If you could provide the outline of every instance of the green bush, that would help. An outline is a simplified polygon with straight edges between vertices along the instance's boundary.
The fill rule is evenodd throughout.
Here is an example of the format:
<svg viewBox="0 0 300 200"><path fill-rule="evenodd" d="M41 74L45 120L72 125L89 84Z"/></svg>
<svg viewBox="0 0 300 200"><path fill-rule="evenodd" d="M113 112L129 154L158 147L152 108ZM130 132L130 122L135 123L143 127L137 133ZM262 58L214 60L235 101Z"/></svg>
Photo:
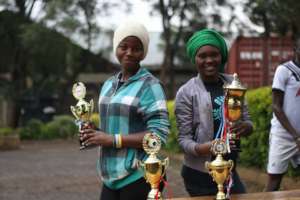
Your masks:
<svg viewBox="0 0 300 200"><path fill-rule="evenodd" d="M66 115L62 115L60 116L54 117L54 119L50 122L49 122L45 125L44 126L43 131L41 137L41 139L45 139L64 138L62 139L72 138L78 134L78 128L75 124L74 122L74 118L70 116Z"/></svg>
<svg viewBox="0 0 300 200"><path fill-rule="evenodd" d="M168 101L167 105L169 114L169 119L171 127L170 128L170 134L169 134L167 142L165 148L167 150L169 150L173 152L180 152L180 148L177 140L178 134L177 126L176 124L176 120L174 110L174 103L175 105L174 101Z"/></svg>
<svg viewBox="0 0 300 200"><path fill-rule="evenodd" d="M37 119L31 119L26 125L25 127L19 128L19 130L18 131L21 139L42 139L43 127L44 125L42 121Z"/></svg>
<svg viewBox="0 0 300 200"><path fill-rule="evenodd" d="M73 117L66 115L60 115L62 116L57 116L51 121L47 123L46 124L41 121L37 119L33 119L28 122L25 127L19 128L19 132L21 139L48 139L63 138L63 139L67 138L71 138L75 136L77 136L78 131L78 127L75 125Z"/></svg>
<svg viewBox="0 0 300 200"><path fill-rule="evenodd" d="M10 135L14 133L13 129L9 127L3 127L5 128L0 128L0 136L6 136Z"/></svg>
<svg viewBox="0 0 300 200"><path fill-rule="evenodd" d="M246 93L246 97L248 104L249 111L254 127L254 131L249 137L242 139L242 151L240 154L240 162L244 165L249 166L253 166L261 168L265 168L267 162L268 148L268 142L270 126L270 122L272 115L272 106L271 87L258 88L260 89L251 90Z"/></svg>

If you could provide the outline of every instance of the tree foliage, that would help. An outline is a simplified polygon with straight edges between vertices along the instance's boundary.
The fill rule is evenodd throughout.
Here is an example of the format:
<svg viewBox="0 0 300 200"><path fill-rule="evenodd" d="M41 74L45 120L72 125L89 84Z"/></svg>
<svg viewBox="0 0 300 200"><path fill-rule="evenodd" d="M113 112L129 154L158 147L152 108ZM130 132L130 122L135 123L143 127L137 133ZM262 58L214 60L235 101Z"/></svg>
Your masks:
<svg viewBox="0 0 300 200"><path fill-rule="evenodd" d="M226 22L226 24L221 15L221 7L224 8L233 9L232 5L225 0L215 0L211 1L197 0L147 0L153 7L152 14L158 13L161 17L163 30L162 37L164 44L164 58L161 65L160 78L167 87L168 85L169 98L174 98L175 89L174 70L176 57L180 65L187 67L189 63L185 55L185 44L188 38L196 31L202 28L208 27L217 29L219 31L229 33L231 33L225 28L230 21Z"/></svg>
<svg viewBox="0 0 300 200"><path fill-rule="evenodd" d="M50 1L48 0L0 0L0 6L4 9L0 13L0 73L8 75L4 79L0 77L0 96L12 102L11 113L9 123L10 126L17 127L20 116L22 106L22 102L27 95L37 99L44 95L58 95L63 97L67 94L64 91L76 80L77 76L80 72L91 70L94 67L99 67L98 71L107 71L107 69L113 69L111 63L100 56L102 55L95 55L71 42L70 38L66 37L77 32L80 34L86 35L87 47L91 47L93 37L98 33L99 29L95 22L98 6L97 1L65 0ZM109 12L109 8L114 5L108 1L101 1L103 8L106 8L102 14Z"/></svg>
<svg viewBox="0 0 300 200"><path fill-rule="evenodd" d="M272 32L280 35L284 35L291 34L294 38L298 37L300 28L299 22L300 18L300 14L299 12L300 6L300 2L296 0L287 0L283 1L275 0L266 0L268 1L260 0L248 0L244 8L246 12L249 16L252 22L260 26L263 26L265 30L264 33L265 36L270 36Z"/></svg>

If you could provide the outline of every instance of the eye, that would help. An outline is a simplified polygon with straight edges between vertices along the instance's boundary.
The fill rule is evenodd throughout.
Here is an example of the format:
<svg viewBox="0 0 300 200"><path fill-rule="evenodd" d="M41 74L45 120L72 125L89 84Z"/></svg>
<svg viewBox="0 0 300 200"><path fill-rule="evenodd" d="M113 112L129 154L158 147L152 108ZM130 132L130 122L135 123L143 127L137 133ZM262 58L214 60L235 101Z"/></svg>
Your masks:
<svg viewBox="0 0 300 200"><path fill-rule="evenodd" d="M126 44L122 44L122 43L117 47L122 50L126 50L127 49L127 45Z"/></svg>

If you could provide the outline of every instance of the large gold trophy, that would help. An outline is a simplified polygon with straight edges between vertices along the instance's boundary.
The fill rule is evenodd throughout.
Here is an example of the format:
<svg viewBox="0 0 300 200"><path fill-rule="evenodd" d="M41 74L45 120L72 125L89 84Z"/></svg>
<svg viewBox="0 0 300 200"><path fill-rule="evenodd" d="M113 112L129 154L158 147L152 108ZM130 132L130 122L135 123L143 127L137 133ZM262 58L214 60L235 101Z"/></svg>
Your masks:
<svg viewBox="0 0 300 200"><path fill-rule="evenodd" d="M218 187L218 192L216 196L216 200L225 200L226 196L224 192L224 183L228 178L230 173L233 168L234 164L232 160L227 161L223 159L223 155L231 152L231 150L235 150L240 151L240 140L238 136L230 131L230 127L241 119L242 114L243 110L244 98L246 92L246 88L242 86L240 82L236 73L233 76L233 80L231 84L224 85L225 93L225 102L224 100L226 123L230 126L226 131L226 138L218 139L214 140L212 146L211 151L217 157L211 162L206 162L206 167L209 171L210 175L212 176ZM232 142L229 146L229 143L224 140L228 139Z"/></svg>
<svg viewBox="0 0 300 200"><path fill-rule="evenodd" d="M94 104L92 99L88 102L84 100L84 99L86 95L86 88L82 82L78 82L73 85L72 92L73 96L78 100L77 104L74 106L70 106L71 111L75 117L76 118L75 122L78 127L79 127L79 131L83 129L90 128L92 127L92 122L91 124L90 118L94 108ZM80 146L80 150L87 148L87 147L84 143L84 142L79 139Z"/></svg>
<svg viewBox="0 0 300 200"><path fill-rule="evenodd" d="M227 146L224 140L220 139L217 139L213 141L213 143L211 149L212 153L217 156L216 157L212 162L206 162L205 165L213 179L217 184L218 190L218 192L215 199L218 200L225 200L226 196L224 192L224 182L227 180L230 173L234 165L233 161L229 160L227 161L223 159L223 155L227 154L228 153Z"/></svg>
<svg viewBox="0 0 300 200"><path fill-rule="evenodd" d="M158 153L161 147L161 142L160 138L156 135L151 133L149 133L144 136L143 141L143 148L145 152L149 155L147 159L144 161L139 161L139 166L143 168L145 180L151 185L151 191L149 192L147 200L153 200L158 199L162 200L162 196L160 191L159 190L159 186L163 176L165 175L166 169L169 163L168 157L162 160L157 157L157 153Z"/></svg>
<svg viewBox="0 0 300 200"><path fill-rule="evenodd" d="M226 120L228 120L229 127L240 120L243 112L244 97L247 89L241 84L236 73L234 73L232 83L224 86L225 92L225 108L227 113ZM232 144L230 146L231 150L235 150L240 151L240 137L236 133L230 132L230 128L228 133L227 133L230 140Z"/></svg>

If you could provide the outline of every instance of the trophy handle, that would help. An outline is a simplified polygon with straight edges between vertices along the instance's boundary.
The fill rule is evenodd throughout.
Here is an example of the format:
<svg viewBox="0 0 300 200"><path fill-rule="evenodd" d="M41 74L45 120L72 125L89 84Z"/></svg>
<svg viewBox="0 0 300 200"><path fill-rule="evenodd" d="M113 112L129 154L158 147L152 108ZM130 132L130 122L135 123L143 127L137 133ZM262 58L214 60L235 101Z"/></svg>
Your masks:
<svg viewBox="0 0 300 200"><path fill-rule="evenodd" d="M140 160L138 160L137 165L137 167L142 169L143 171L145 167L145 164Z"/></svg>
<svg viewBox="0 0 300 200"><path fill-rule="evenodd" d="M169 166L169 158L168 157L164 159L161 163L164 168L163 172L162 173L161 177L165 176L167 167Z"/></svg>
<svg viewBox="0 0 300 200"><path fill-rule="evenodd" d="M234 166L234 162L231 160L228 161L230 165L230 169L229 169L231 172Z"/></svg>
<svg viewBox="0 0 300 200"><path fill-rule="evenodd" d="M90 101L90 108L91 106L90 110L90 114L92 114L94 109L94 102L92 98Z"/></svg>
<svg viewBox="0 0 300 200"><path fill-rule="evenodd" d="M206 169L208 169L208 173L211 175L212 175L211 170L211 166L210 162L206 161L205 164Z"/></svg>
<svg viewBox="0 0 300 200"><path fill-rule="evenodd" d="M75 110L76 110L74 106L70 106L70 109L72 113L75 117L78 121L79 119L79 117L77 115Z"/></svg>
<svg viewBox="0 0 300 200"><path fill-rule="evenodd" d="M138 160L137 165L137 167L143 169L141 170L145 171L145 164L142 162L144 161ZM146 173L143 173L144 175L145 180L148 182L146 175Z"/></svg>

